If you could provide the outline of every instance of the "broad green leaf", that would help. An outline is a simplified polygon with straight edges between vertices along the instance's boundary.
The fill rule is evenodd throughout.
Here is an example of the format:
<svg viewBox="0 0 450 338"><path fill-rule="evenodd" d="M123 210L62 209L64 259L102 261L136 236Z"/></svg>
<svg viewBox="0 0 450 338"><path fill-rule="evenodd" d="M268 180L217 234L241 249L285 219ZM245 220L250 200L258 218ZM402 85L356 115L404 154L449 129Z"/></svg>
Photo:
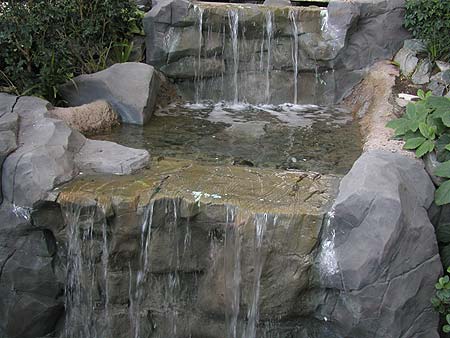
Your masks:
<svg viewBox="0 0 450 338"><path fill-rule="evenodd" d="M439 283L436 283L435 285L435 289L440 290L444 287Z"/></svg>
<svg viewBox="0 0 450 338"><path fill-rule="evenodd" d="M445 114L441 117L442 119L443 124L448 127L450 127L450 111L446 114Z"/></svg>
<svg viewBox="0 0 450 338"><path fill-rule="evenodd" d="M446 150L450 151L450 144L448 144L445 146L445 150Z"/></svg>
<svg viewBox="0 0 450 338"><path fill-rule="evenodd" d="M439 164L434 171L434 175L441 177L450 178L450 161L446 161L446 162Z"/></svg>
<svg viewBox="0 0 450 338"><path fill-rule="evenodd" d="M444 333L449 333L450 331L450 325L444 325L443 328L442 327Z"/></svg>
<svg viewBox="0 0 450 338"><path fill-rule="evenodd" d="M413 120L417 119L416 107L415 104L410 102L410 103L407 104L406 111L406 115L409 119L413 119Z"/></svg>
<svg viewBox="0 0 450 338"><path fill-rule="evenodd" d="M426 154L434 150L435 145L433 141L429 140L427 140L417 149L416 154L416 156L419 158L423 157Z"/></svg>
<svg viewBox="0 0 450 338"><path fill-rule="evenodd" d="M446 145L450 145L450 135L448 134L442 134L436 141L436 152L438 161L443 162L450 160L450 151L446 149Z"/></svg>
<svg viewBox="0 0 450 338"><path fill-rule="evenodd" d="M445 181L447 182L442 183L436 191L435 196L435 201L438 206L439 206L450 203L450 181ZM445 264L445 266L449 266L450 265L450 261L449 259L448 264Z"/></svg>
<svg viewBox="0 0 450 338"><path fill-rule="evenodd" d="M447 324L448 322L450 325L450 314L447 314L446 317Z"/></svg>
<svg viewBox="0 0 450 338"><path fill-rule="evenodd" d="M422 137L421 133L418 131L414 132L410 130L408 131L404 134L403 139L406 141L410 139L415 138Z"/></svg>
<svg viewBox="0 0 450 338"><path fill-rule="evenodd" d="M448 98L442 97L432 96L427 99L427 107L433 111L433 113L432 113L434 117L439 117L443 118L445 116L450 114L450 99Z"/></svg>
<svg viewBox="0 0 450 338"><path fill-rule="evenodd" d="M397 129L404 126L408 124L409 121L405 118L400 118L396 119L389 121L386 125L388 128Z"/></svg>
<svg viewBox="0 0 450 338"><path fill-rule="evenodd" d="M393 120L389 122L388 122L386 126L395 130L395 136L401 136L405 134L409 129L409 120L405 118L398 118L400 119Z"/></svg>
<svg viewBox="0 0 450 338"><path fill-rule="evenodd" d="M425 142L427 140L423 137L419 137L415 138L412 138L407 140L403 148L408 150L412 150L417 148Z"/></svg>
<svg viewBox="0 0 450 338"><path fill-rule="evenodd" d="M408 129L414 132L415 132L419 129L419 125L420 121L417 119L412 119L414 120L410 120L408 124Z"/></svg>
<svg viewBox="0 0 450 338"><path fill-rule="evenodd" d="M418 95L420 99L423 100L426 98L425 95L424 91L421 89L419 89L417 93L417 97Z"/></svg>
<svg viewBox="0 0 450 338"><path fill-rule="evenodd" d="M443 134L446 130L447 128L443 123L441 118L434 118L433 116L429 116L426 121L426 122L429 126L433 126L435 128L435 132L438 136L439 135Z"/></svg>
<svg viewBox="0 0 450 338"><path fill-rule="evenodd" d="M427 118L430 110L424 102L419 102L415 104L415 107L417 119L421 122L427 121L426 120Z"/></svg>
<svg viewBox="0 0 450 338"><path fill-rule="evenodd" d="M429 126L429 133L430 137L429 138L433 140L437 137L436 136L437 127L433 125Z"/></svg>
<svg viewBox="0 0 450 338"><path fill-rule="evenodd" d="M444 266L449 266L450 262L450 245L446 245L440 249L440 253L441 259L443 263Z"/></svg>
<svg viewBox="0 0 450 338"><path fill-rule="evenodd" d="M419 129L422 135L426 138L430 138L429 128L427 124L423 122L421 123L419 123Z"/></svg>
<svg viewBox="0 0 450 338"><path fill-rule="evenodd" d="M434 307L438 307L441 303L439 299L435 297L434 296L431 300L431 302Z"/></svg>
<svg viewBox="0 0 450 338"><path fill-rule="evenodd" d="M439 242L444 243L450 243L450 224L448 223L442 223L444 224L439 224L436 231L437 239Z"/></svg>

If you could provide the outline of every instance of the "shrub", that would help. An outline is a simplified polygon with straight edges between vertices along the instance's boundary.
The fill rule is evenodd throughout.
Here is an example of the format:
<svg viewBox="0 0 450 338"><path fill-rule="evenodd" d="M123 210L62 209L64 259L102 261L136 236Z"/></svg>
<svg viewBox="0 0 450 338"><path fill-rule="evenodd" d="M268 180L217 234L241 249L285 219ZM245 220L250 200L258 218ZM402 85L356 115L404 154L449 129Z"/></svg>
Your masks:
<svg viewBox="0 0 450 338"><path fill-rule="evenodd" d="M442 328L444 333L450 333L450 278L448 274L447 274L442 277L440 277L438 281L435 285L435 294L431 301L435 310L445 317L445 323ZM447 273L450 273L450 266L447 270Z"/></svg>
<svg viewBox="0 0 450 338"><path fill-rule="evenodd" d="M36 0L4 2L0 5L0 87L6 87L17 94L30 94L40 96L54 102L58 100L58 86L74 76L84 73L94 72L106 68L115 48L121 48L130 41L134 33L140 32L140 15L134 1L122 0L57 0L37 1Z"/></svg>
<svg viewBox="0 0 450 338"><path fill-rule="evenodd" d="M420 158L433 151L436 151L438 160L443 163L436 168L434 175L450 179L450 98L433 96L432 97L431 92L425 93L420 89L418 93L420 101L413 103L409 103L406 108L406 114L401 118L390 121L387 126L395 130L395 136L405 141L404 149L411 150L415 150L416 156ZM450 203L450 180L447 180L436 190L435 201L438 206Z"/></svg>
<svg viewBox="0 0 450 338"><path fill-rule="evenodd" d="M433 60L440 59L445 61L450 59L450 9L449 0L406 0L405 27L412 32L414 37L424 40L427 44L430 56Z"/></svg>

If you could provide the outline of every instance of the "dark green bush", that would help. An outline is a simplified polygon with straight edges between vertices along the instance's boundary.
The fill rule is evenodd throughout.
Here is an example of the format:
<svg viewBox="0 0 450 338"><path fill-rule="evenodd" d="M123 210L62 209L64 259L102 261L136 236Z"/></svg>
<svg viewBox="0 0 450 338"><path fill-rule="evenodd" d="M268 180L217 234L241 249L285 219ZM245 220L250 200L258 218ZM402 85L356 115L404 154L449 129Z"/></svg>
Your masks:
<svg viewBox="0 0 450 338"><path fill-rule="evenodd" d="M450 59L450 0L407 0L406 4L405 27L412 33L414 37L424 40L427 44L430 56L433 60L440 59L445 61Z"/></svg>
<svg viewBox="0 0 450 338"><path fill-rule="evenodd" d="M0 87L19 94L37 95L54 102L58 100L58 86L74 76L97 71L107 67L113 55L121 54L119 49L128 44L134 34L140 32L141 16L133 0L29 0L20 2L14 1L0 3Z"/></svg>

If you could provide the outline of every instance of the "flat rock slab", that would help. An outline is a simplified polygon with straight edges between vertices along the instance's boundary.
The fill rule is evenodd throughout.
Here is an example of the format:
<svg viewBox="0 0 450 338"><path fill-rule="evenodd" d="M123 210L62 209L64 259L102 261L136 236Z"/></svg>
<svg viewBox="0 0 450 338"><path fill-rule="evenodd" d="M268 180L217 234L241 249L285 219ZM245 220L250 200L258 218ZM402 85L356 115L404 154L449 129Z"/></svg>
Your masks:
<svg viewBox="0 0 450 338"><path fill-rule="evenodd" d="M273 169L264 169L235 166L220 166L200 165L188 160L165 159L160 161L154 161L151 168L137 175L121 177L115 176L82 177L62 188L58 203L78 201L81 205L90 200L96 199L108 209L111 205L119 200L128 200L139 201L138 205L147 205L152 198L181 198L191 203L233 205L249 211L276 214L323 214L332 202L340 177L329 175L323 176L313 173L308 174L297 171L285 171Z"/></svg>
<svg viewBox="0 0 450 338"><path fill-rule="evenodd" d="M144 167L149 161L150 157L148 152L144 150L129 148L112 142L92 140L86 140L85 144L77 154L75 154L75 160L79 168L82 172L95 173L104 173L109 174L111 173L121 175L130 174Z"/></svg>

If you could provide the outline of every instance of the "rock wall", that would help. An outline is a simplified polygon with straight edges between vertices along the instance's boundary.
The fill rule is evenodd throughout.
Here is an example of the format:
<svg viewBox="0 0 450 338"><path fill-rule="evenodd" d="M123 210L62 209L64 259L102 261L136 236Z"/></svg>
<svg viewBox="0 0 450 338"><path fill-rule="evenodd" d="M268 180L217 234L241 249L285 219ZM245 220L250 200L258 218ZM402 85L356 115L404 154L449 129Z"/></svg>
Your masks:
<svg viewBox="0 0 450 338"><path fill-rule="evenodd" d="M430 300L434 292L434 284L442 269L437 246L434 228L429 219L427 211L434 198L434 186L425 170L422 162L402 155L380 150L374 150L364 154L357 161L350 172L342 181L334 207L334 216L325 230L319 260L321 268L320 285L327 290L327 301L319 307L319 314L337 325L344 337L412 337L439 337L437 331L439 316L432 308Z"/></svg>
<svg viewBox="0 0 450 338"><path fill-rule="evenodd" d="M245 101L252 103L277 103L288 102L329 104L339 101L362 77L366 68L378 60L392 58L408 34L403 28L404 0L389 1L385 0L370 1L331 1L327 10L316 7L276 7L257 5L208 4L183 0L165 0L158 2L144 17L147 48L147 63L155 66L177 83L181 92L186 99L195 100L203 99Z"/></svg>

